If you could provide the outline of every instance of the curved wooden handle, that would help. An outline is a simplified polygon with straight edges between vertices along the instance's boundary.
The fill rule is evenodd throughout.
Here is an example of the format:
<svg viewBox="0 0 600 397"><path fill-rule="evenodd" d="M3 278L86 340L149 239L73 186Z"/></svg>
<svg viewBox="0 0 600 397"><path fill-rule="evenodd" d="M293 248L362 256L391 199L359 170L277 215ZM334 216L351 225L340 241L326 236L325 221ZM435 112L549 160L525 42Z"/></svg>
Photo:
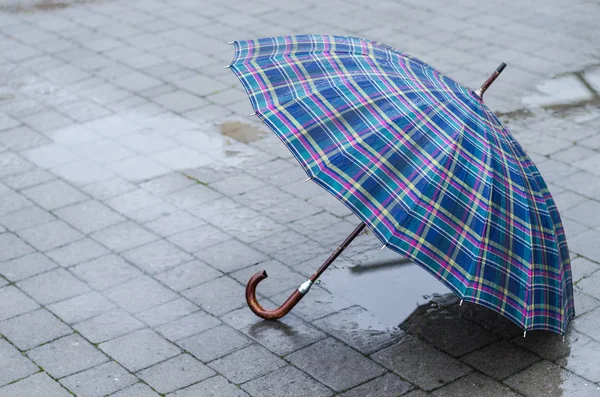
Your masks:
<svg viewBox="0 0 600 397"><path fill-rule="evenodd" d="M295 290L285 302L278 308L271 310L264 309L258 302L256 296L256 290L257 286L260 282L268 277L267 273L264 270L255 274L254 274L248 282L246 288L246 300L251 310L258 316L264 319L271 320L276 320L284 317L303 297L305 295L298 290Z"/></svg>

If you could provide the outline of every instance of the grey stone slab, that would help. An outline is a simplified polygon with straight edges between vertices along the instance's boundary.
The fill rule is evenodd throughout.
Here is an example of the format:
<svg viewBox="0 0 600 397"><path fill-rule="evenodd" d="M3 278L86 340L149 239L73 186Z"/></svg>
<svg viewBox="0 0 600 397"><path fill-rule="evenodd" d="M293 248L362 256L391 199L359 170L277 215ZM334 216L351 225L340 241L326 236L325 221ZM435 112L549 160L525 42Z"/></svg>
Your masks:
<svg viewBox="0 0 600 397"><path fill-rule="evenodd" d="M142 189L135 189L106 201L106 204L122 214L127 215L138 210L152 206L161 203L161 199Z"/></svg>
<svg viewBox="0 0 600 397"><path fill-rule="evenodd" d="M125 334L143 328L144 324L122 310L119 309L110 311L95 317L76 324L72 327L93 343L99 343Z"/></svg>
<svg viewBox="0 0 600 397"><path fill-rule="evenodd" d="M223 376L216 376L170 394L169 397L194 397L198 396L209 397L248 397L248 394L236 386L229 382Z"/></svg>
<svg viewBox="0 0 600 397"><path fill-rule="evenodd" d="M209 329L205 331L189 337L179 340L177 344L203 362L207 363L248 345L251 341L228 326L223 325Z"/></svg>
<svg viewBox="0 0 600 397"><path fill-rule="evenodd" d="M0 322L0 334L2 334L16 346L23 351L65 335L69 334L73 331L45 309L40 309Z"/></svg>
<svg viewBox="0 0 600 397"><path fill-rule="evenodd" d="M52 168L51 171L67 181L77 186L83 186L89 184L111 179L115 177L114 173L108 170L102 166L89 160L82 160Z"/></svg>
<svg viewBox="0 0 600 397"><path fill-rule="evenodd" d="M178 211L177 207L164 202L160 202L154 205L137 210L127 214L130 219L137 223L142 224L149 222L161 217Z"/></svg>
<svg viewBox="0 0 600 397"><path fill-rule="evenodd" d="M64 267L69 267L75 265L100 257L109 253L107 249L89 238L86 238L47 252L45 253L60 265Z"/></svg>
<svg viewBox="0 0 600 397"><path fill-rule="evenodd" d="M87 234L121 222L126 219L99 202L90 200L92 201L86 201L60 209L54 212L58 217L64 220L80 231Z"/></svg>
<svg viewBox="0 0 600 397"><path fill-rule="evenodd" d="M207 263L220 270L225 272L229 272L247 267L254 264L265 261L267 256L236 240L227 240L195 252L195 256Z"/></svg>
<svg viewBox="0 0 600 397"><path fill-rule="evenodd" d="M597 386L570 372L565 370L554 364L544 360L535 364L529 368L507 379L504 383L528 397L538 396L542 395L552 397L589 397L598 395Z"/></svg>
<svg viewBox="0 0 600 397"><path fill-rule="evenodd" d="M575 309L575 313L580 316L600 306L600 301L590 296L583 293L577 289L575 289L574 292Z"/></svg>
<svg viewBox="0 0 600 397"><path fill-rule="evenodd" d="M153 327L159 326L167 323L171 323L178 319L200 310L199 307L184 298L180 298L140 313L136 315L136 317L150 326Z"/></svg>
<svg viewBox="0 0 600 397"><path fill-rule="evenodd" d="M148 155L160 152L178 145L177 142L151 129L147 129L128 135L118 138L118 143L140 154ZM172 174L169 174L158 177L143 183L139 186L156 194L156 192L146 188L152 186L156 186L154 181L161 180L164 178L169 178Z"/></svg>
<svg viewBox="0 0 600 397"><path fill-rule="evenodd" d="M478 325L470 322L452 314L448 310L441 310L433 310L418 316L413 316L406 322L402 324L402 329L425 340L444 351L456 357L466 354L494 342L498 337L486 331Z"/></svg>
<svg viewBox="0 0 600 397"><path fill-rule="evenodd" d="M269 297L287 290L295 286L299 287L307 278L293 271L279 262L274 260L269 260L243 269L231 274L231 276L243 284L247 283L251 276L260 271L266 271L269 276L269 281L260 284L257 290L259 294Z"/></svg>
<svg viewBox="0 0 600 397"><path fill-rule="evenodd" d="M27 208L33 205L29 200L22 195L18 193L10 193L3 195L0 199L0 213L3 217Z"/></svg>
<svg viewBox="0 0 600 397"><path fill-rule="evenodd" d="M38 367L20 352L3 339L0 339L0 357L2 357L2 371L0 371L0 387L30 375L39 371Z"/></svg>
<svg viewBox="0 0 600 397"><path fill-rule="evenodd" d="M72 147L72 150L80 155L87 160L91 161L102 166L105 174L109 172L106 165L129 158L135 154L132 150L127 149L113 141L108 139L103 139L92 142L80 144L80 145ZM101 181L106 181L115 179L113 173L111 178L98 178L97 181L88 181L88 183L97 183Z"/></svg>
<svg viewBox="0 0 600 397"><path fill-rule="evenodd" d="M126 310L132 313L138 313L178 298L178 295L149 276L144 275L104 291L104 295Z"/></svg>
<svg viewBox="0 0 600 397"><path fill-rule="evenodd" d="M584 293L593 297L600 300L600 272L596 271L589 276L583 279L577 283L577 287Z"/></svg>
<svg viewBox="0 0 600 397"><path fill-rule="evenodd" d="M157 391L161 393L168 393L201 381L214 375L215 372L188 354L183 354L158 364L138 373L138 376L145 381Z"/></svg>
<svg viewBox="0 0 600 397"><path fill-rule="evenodd" d="M164 165L174 170L185 170L207 165L208 165L216 161L206 153L201 153L187 147L178 146L153 155L152 158Z"/></svg>
<svg viewBox="0 0 600 397"><path fill-rule="evenodd" d="M288 356L287 360L300 369L304 371L322 383L336 391L342 391L351 388L386 373L384 369L374 362L361 355L348 347L333 339L327 338Z"/></svg>
<svg viewBox="0 0 600 397"><path fill-rule="evenodd" d="M6 184L14 189L23 189L55 179L56 177L43 169L35 168L30 170L11 175L4 178L3 180Z"/></svg>
<svg viewBox="0 0 600 397"><path fill-rule="evenodd" d="M1 217L0 222L3 225L9 230L14 232L50 222L56 219L53 215L37 206L33 206Z"/></svg>
<svg viewBox="0 0 600 397"><path fill-rule="evenodd" d="M580 204L573 207L567 210L562 212L562 215L567 218L569 218L587 226L592 227L596 227L600 226L600 216L596 215L600 212L600 202L592 200L586 200Z"/></svg>
<svg viewBox="0 0 600 397"><path fill-rule="evenodd" d="M291 366L287 366L270 373L264 376L244 384L242 388L251 395L257 397L267 395L291 395L299 397L321 397L330 396L334 393L326 387L312 379L302 372Z"/></svg>
<svg viewBox="0 0 600 397"><path fill-rule="evenodd" d="M215 80L205 76L201 75L196 75L196 76L177 81L174 83L178 86L197 95L202 96L206 96L224 89L227 88L225 85Z"/></svg>
<svg viewBox="0 0 600 397"><path fill-rule="evenodd" d="M461 358L461 360L489 376L497 380L501 380L522 370L540 359L539 357L513 344L504 341L500 341L471 353Z"/></svg>
<svg viewBox="0 0 600 397"><path fill-rule="evenodd" d="M293 247L301 244L307 240L306 236L291 230L287 230L282 232L278 232L251 243L251 246L267 254L273 253L283 249Z"/></svg>
<svg viewBox="0 0 600 397"><path fill-rule="evenodd" d="M174 290L181 291L214 279L222 276L222 273L198 260L193 260L155 275L155 278Z"/></svg>
<svg viewBox="0 0 600 397"><path fill-rule="evenodd" d="M600 342L597 341L577 332L572 332L569 336L568 344L569 346L569 354L555 362L582 377L596 383L600 381L600 373L597 368L600 364Z"/></svg>
<svg viewBox="0 0 600 397"><path fill-rule="evenodd" d="M175 234L189 230L200 226L204 224L203 221L184 211L177 211L177 212L164 215L145 224L145 227L157 234L163 237L169 237Z"/></svg>
<svg viewBox="0 0 600 397"><path fill-rule="evenodd" d="M221 194L201 184L195 184L172 193L165 197L167 201L182 209L186 209L206 202L220 198ZM188 168L194 168L193 166Z"/></svg>
<svg viewBox="0 0 600 397"><path fill-rule="evenodd" d="M180 173L170 173L172 174L165 175L140 184L140 187L157 196L162 197L169 194L186 187L195 184L196 182L190 178ZM148 140L148 137L142 135L141 140ZM161 149L164 150L165 146L161 144Z"/></svg>
<svg viewBox="0 0 600 397"><path fill-rule="evenodd" d="M381 349L394 343L405 333L398 328L394 328L387 326L366 310L356 306L325 317L313 322L318 327L354 348L364 354L369 354Z"/></svg>
<svg viewBox="0 0 600 397"><path fill-rule="evenodd" d="M597 308L577 318L573 325L575 329L599 341L600 341L600 308Z"/></svg>
<svg viewBox="0 0 600 397"><path fill-rule="evenodd" d="M19 236L28 243L40 251L47 251L65 245L83 238L83 234L74 229L64 222L59 220L57 220L44 224L40 225L18 232Z"/></svg>
<svg viewBox="0 0 600 397"><path fill-rule="evenodd" d="M145 329L100 344L99 348L131 371L138 371L175 356L181 352L180 349L170 343L151 330Z"/></svg>
<svg viewBox="0 0 600 397"><path fill-rule="evenodd" d="M22 173L26 171L30 170L36 166L26 160L22 157L14 153L8 152L4 153L0 153L0 177L7 177Z"/></svg>
<svg viewBox="0 0 600 397"><path fill-rule="evenodd" d="M506 386L490 378L480 374L473 373L449 385L447 385L433 392L431 395L438 397L462 396L469 397L492 397L497 396L518 397L519 395Z"/></svg>
<svg viewBox="0 0 600 397"><path fill-rule="evenodd" d="M54 167L75 161L80 160L80 156L61 145L57 144L50 144L48 145L42 146L23 152L23 156L28 160L40 167L45 169Z"/></svg>
<svg viewBox="0 0 600 397"><path fill-rule="evenodd" d="M60 383L78 396L85 397L99 397L107 395L136 383L137 379L136 377L128 373L125 369L115 362L111 361L79 373L67 377L60 380Z"/></svg>
<svg viewBox="0 0 600 397"><path fill-rule="evenodd" d="M39 373L19 381L0 388L0 397L30 397L34 396L55 397L70 397L71 394L45 373Z"/></svg>
<svg viewBox="0 0 600 397"><path fill-rule="evenodd" d="M98 293L94 291L87 293L49 305L46 308L53 313L63 321L68 324L74 324L99 315L115 308L117 306Z"/></svg>
<svg viewBox="0 0 600 397"><path fill-rule="evenodd" d="M206 311L214 315L219 316L245 305L244 294L244 288L234 280L225 276L207 282L182 292L183 295Z"/></svg>
<svg viewBox="0 0 600 397"><path fill-rule="evenodd" d="M403 378L416 385L422 389L428 391L439 387L467 374L472 371L469 367L448 355L437 350L431 346L411 336L406 336L396 344L371 355L371 358L393 371Z"/></svg>
<svg viewBox="0 0 600 397"><path fill-rule="evenodd" d="M261 347L256 345L251 345L210 363L209 366L230 380L235 383L242 383L263 375L285 365L284 361Z"/></svg>
<svg viewBox="0 0 600 397"><path fill-rule="evenodd" d="M136 185L122 178L114 178L108 180L97 182L86 186L81 189L87 193L87 194L99 200L106 200L131 191L136 189Z"/></svg>
<svg viewBox="0 0 600 397"><path fill-rule="evenodd" d="M169 340L176 341L198 333L217 326L222 323L218 319L202 311L195 311L194 313L177 319L167 324L162 325L156 329L159 333Z"/></svg>
<svg viewBox="0 0 600 397"><path fill-rule="evenodd" d="M572 272L573 282L575 284L584 278L588 277L595 272L600 270L600 265L599 265L584 258L579 257L572 260L571 263L571 268Z"/></svg>
<svg viewBox="0 0 600 397"><path fill-rule="evenodd" d="M84 281L94 289L102 290L127 281L142 275L141 271L135 267L127 263L122 257L111 254L75 266L70 270L78 277Z"/></svg>
<svg viewBox="0 0 600 397"><path fill-rule="evenodd" d="M282 232L286 230L284 226L277 222L265 216L258 216L254 218L246 219L240 221L224 222L219 223L219 227L231 235L236 236L236 238L246 243L251 243L274 233Z"/></svg>
<svg viewBox="0 0 600 397"><path fill-rule="evenodd" d="M91 237L103 245L114 251L120 252L149 243L158 239L158 237L140 226L130 221L108 227L92 234Z"/></svg>
<svg viewBox="0 0 600 397"><path fill-rule="evenodd" d="M31 246L27 244L17 236L11 233L0 233L0 262L11 260L11 259L20 257L26 254L30 253L35 250Z"/></svg>
<svg viewBox="0 0 600 397"><path fill-rule="evenodd" d="M32 311L40 307L39 304L26 295L13 285L0 288L0 321L2 321L18 315Z"/></svg>
<svg viewBox="0 0 600 397"><path fill-rule="evenodd" d="M111 397L159 397L159 395L148 386L142 383L138 383L130 387L123 389L117 393L111 394Z"/></svg>
<svg viewBox="0 0 600 397"><path fill-rule="evenodd" d="M21 128L16 128L0 133L0 144L12 151L17 152L33 148L51 143L49 139L27 127L19 127Z"/></svg>
<svg viewBox="0 0 600 397"><path fill-rule="evenodd" d="M79 335L73 334L33 349L28 352L28 356L39 365L48 373L55 378L61 378L72 374L98 365L109 360L106 356Z"/></svg>
<svg viewBox="0 0 600 397"><path fill-rule="evenodd" d="M247 335L274 353L280 356L284 356L309 345L317 341L326 337L326 334L308 324L304 323L296 317L291 315L276 322L264 321L257 322L241 330Z"/></svg>
<svg viewBox="0 0 600 397"><path fill-rule="evenodd" d="M83 283L77 279L65 269L60 268L43 273L18 282L17 286L36 300L44 305L52 303L88 292L90 289Z"/></svg>
<svg viewBox="0 0 600 397"><path fill-rule="evenodd" d="M153 98L153 101L168 109L178 113L194 109L199 108L208 104L207 101L194 95L185 92L179 91L169 93Z"/></svg>
<svg viewBox="0 0 600 397"><path fill-rule="evenodd" d="M202 225L202 226L178 233L174 234L167 239L186 251L192 253L196 252L222 242L230 240L231 236L211 225Z"/></svg>
<svg viewBox="0 0 600 397"><path fill-rule="evenodd" d="M377 397L398 396L403 395L408 391L412 389L412 385L404 381L396 375L391 373L388 373L383 376L356 387L341 395L341 397Z"/></svg>
<svg viewBox="0 0 600 397"><path fill-rule="evenodd" d="M15 282L43 272L57 267L57 264L42 254L36 252L31 254L25 255L15 259L0 263L0 273L9 280Z"/></svg>
<svg viewBox="0 0 600 397"><path fill-rule="evenodd" d="M144 271L150 274L157 273L191 260L193 257L181 250L171 243L164 240L160 240L125 252L121 255L129 261Z"/></svg>
<svg viewBox="0 0 600 397"><path fill-rule="evenodd" d="M125 179L133 182L137 182L146 180L169 173L169 169L160 163L145 157L139 156L134 156L129 158L112 163L109 165L109 169Z"/></svg>

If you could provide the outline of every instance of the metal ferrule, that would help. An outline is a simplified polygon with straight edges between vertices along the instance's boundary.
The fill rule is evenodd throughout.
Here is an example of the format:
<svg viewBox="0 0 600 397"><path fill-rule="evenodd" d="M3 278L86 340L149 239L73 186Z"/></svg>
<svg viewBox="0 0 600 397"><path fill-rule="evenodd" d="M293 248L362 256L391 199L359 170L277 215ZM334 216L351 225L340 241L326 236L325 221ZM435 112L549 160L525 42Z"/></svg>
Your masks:
<svg viewBox="0 0 600 397"><path fill-rule="evenodd" d="M309 291L313 283L310 279L306 281L299 286L298 291L304 295L305 294Z"/></svg>

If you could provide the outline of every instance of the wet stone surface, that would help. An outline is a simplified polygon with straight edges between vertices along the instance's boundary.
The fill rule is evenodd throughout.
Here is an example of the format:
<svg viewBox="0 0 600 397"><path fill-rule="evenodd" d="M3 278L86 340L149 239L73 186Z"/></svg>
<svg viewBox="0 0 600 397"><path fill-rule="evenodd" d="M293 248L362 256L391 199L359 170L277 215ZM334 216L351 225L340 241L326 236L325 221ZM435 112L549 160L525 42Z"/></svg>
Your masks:
<svg viewBox="0 0 600 397"><path fill-rule="evenodd" d="M189 397L340 396L344 397L435 396L599 396L600 236L600 69L597 55L600 9L587 1L498 4L491 2L401 3L313 1L295 3L255 1L250 8L216 1L0 0L0 333L0 397L48 396ZM577 318L565 337L532 331L524 339L518 326L491 311L472 304L460 304L435 278L381 245L371 233L359 236L287 318L277 322L259 320L245 305L244 284L252 274L265 268L270 276L259 287L260 302L270 309L283 302L327 257L359 221L344 205L310 181L289 151L256 116L237 78L222 67L231 61L231 40L310 31L373 38L417 56L473 89L503 60L510 66L486 93L485 102L496 112L535 161L548 183L563 217L573 261Z"/></svg>

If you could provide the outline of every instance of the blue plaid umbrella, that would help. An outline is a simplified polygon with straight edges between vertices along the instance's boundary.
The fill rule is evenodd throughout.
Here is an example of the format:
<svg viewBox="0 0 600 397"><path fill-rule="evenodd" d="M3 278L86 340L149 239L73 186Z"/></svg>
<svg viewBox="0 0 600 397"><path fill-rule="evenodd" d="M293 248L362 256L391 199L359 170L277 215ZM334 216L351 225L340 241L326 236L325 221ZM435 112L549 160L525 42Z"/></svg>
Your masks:
<svg viewBox="0 0 600 397"><path fill-rule="evenodd" d="M280 318L298 302L324 270L366 225L389 248L407 257L435 276L463 300L477 303L500 313L527 330L542 329L563 334L574 315L569 254L560 217L549 191L537 168L518 143L482 101L483 93L505 66L500 67L477 92L473 92L421 61L388 46L356 37L312 36L278 37L235 42L235 55L230 67L246 90L256 114L288 147L311 179L350 208L363 222L318 271L292 295L282 307L274 311L266 311L257 303L254 289L267 273L257 273L249 282L246 295L252 311L265 318Z"/></svg>

